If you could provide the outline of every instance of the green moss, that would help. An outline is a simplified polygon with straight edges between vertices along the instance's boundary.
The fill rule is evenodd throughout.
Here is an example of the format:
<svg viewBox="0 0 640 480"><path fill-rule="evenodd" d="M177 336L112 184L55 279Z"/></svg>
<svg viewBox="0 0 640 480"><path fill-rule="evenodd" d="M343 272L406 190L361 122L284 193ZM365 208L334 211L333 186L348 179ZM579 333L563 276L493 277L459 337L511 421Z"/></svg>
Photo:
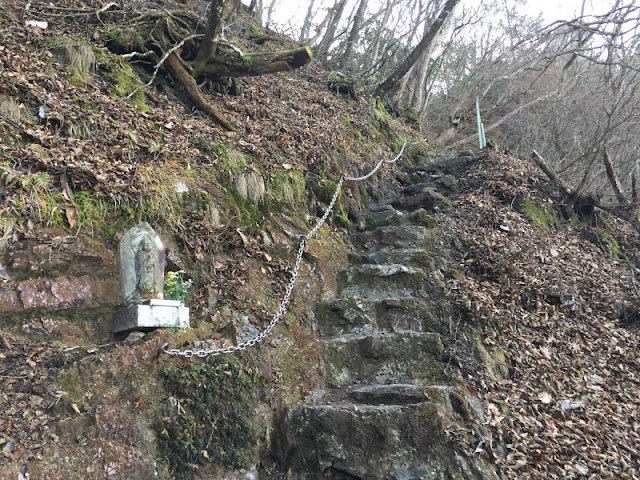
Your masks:
<svg viewBox="0 0 640 480"><path fill-rule="evenodd" d="M28 218L35 223L49 227L56 227L65 225L65 202L61 194L56 192L40 191L33 190L27 195L22 195L15 198L11 212L14 215L20 218Z"/></svg>
<svg viewBox="0 0 640 480"><path fill-rule="evenodd" d="M476 351L479 359L485 370L493 379L498 380L509 378L509 361L505 353L502 349L496 347L489 350L479 338L475 342Z"/></svg>
<svg viewBox="0 0 640 480"><path fill-rule="evenodd" d="M616 238L608 231L604 228L598 228L597 231L598 236L601 243L605 248L608 253L613 256L622 259L627 259L626 255L623 251Z"/></svg>
<svg viewBox="0 0 640 480"><path fill-rule="evenodd" d="M538 206L534 202L527 198L520 203L520 212L547 234L561 229L562 227L562 223L556 211L552 207L547 208Z"/></svg>
<svg viewBox="0 0 640 480"><path fill-rule="evenodd" d="M255 444L252 420L255 403L255 371L246 365L246 358L228 357L213 357L185 368L184 363L163 369L162 375L166 389L179 406L175 415L164 419L161 440L162 447L171 464L175 476L179 479L190 478L192 470L189 465L201 465L212 463L227 465L238 468L245 465L250 448Z"/></svg>
<svg viewBox="0 0 640 480"><path fill-rule="evenodd" d="M119 56L110 54L104 49L95 49L98 70L103 73L106 78L112 85L110 94L117 97L126 97L135 90L135 94L131 97L130 101L135 107L144 112L149 110L145 100L144 88L137 88L142 86L140 79L125 59Z"/></svg>
<svg viewBox="0 0 640 480"><path fill-rule="evenodd" d="M272 180L269 187L269 193L275 201L291 206L299 205L304 200L306 192L306 181L304 175L299 171L294 169L290 171L282 170L277 173Z"/></svg>
<svg viewBox="0 0 640 480"><path fill-rule="evenodd" d="M234 189L230 189L227 198L227 202L236 209L237 214L240 218L242 225L247 227L252 231L257 228L257 226L262 216L255 205L241 197Z"/></svg>
<svg viewBox="0 0 640 480"><path fill-rule="evenodd" d="M125 30L118 28L112 28L107 31L106 36L107 45L113 50L120 53L137 51L140 52L145 50L144 44L144 40L138 32L130 30Z"/></svg>
<svg viewBox="0 0 640 480"><path fill-rule="evenodd" d="M79 191L74 194L74 201L78 209L78 224L80 228L93 228L100 227L103 223L109 208L104 201L98 198L91 193L86 191Z"/></svg>
<svg viewBox="0 0 640 480"><path fill-rule="evenodd" d="M346 127L350 127L352 124L351 120L348 116L344 115L342 117L341 115L341 120L342 124Z"/></svg>
<svg viewBox="0 0 640 480"><path fill-rule="evenodd" d="M338 186L337 182L326 180L326 175L324 172L320 175L323 181L313 184L312 188L319 202L325 205L323 206L328 206ZM340 197L339 197L334 205L332 218L338 225L347 228L351 223L346 213Z"/></svg>
<svg viewBox="0 0 640 480"><path fill-rule="evenodd" d="M83 110L94 112L99 112L99 108L94 105L90 100L84 97L78 96L74 96L73 99Z"/></svg>
<svg viewBox="0 0 640 480"><path fill-rule="evenodd" d="M438 222L436 218L430 215L424 210L420 209L412 214L410 220L415 224L423 226L427 228L438 228Z"/></svg>

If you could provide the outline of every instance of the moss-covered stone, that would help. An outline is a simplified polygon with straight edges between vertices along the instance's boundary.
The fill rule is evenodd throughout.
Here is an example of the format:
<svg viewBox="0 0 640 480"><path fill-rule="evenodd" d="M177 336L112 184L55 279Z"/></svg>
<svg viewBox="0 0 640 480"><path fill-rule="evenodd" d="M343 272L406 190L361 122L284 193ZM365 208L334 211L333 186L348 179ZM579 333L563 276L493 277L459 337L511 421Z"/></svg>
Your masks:
<svg viewBox="0 0 640 480"><path fill-rule="evenodd" d="M289 171L283 170L279 171L272 179L269 186L269 193L276 202L285 204L289 206L296 206L303 202L306 195L306 181L304 175L298 170L294 169Z"/></svg>
<svg viewBox="0 0 640 480"><path fill-rule="evenodd" d="M423 226L427 228L438 228L438 222L436 218L428 214L426 210L420 209L411 214L410 221L415 224Z"/></svg>
<svg viewBox="0 0 640 480"><path fill-rule="evenodd" d="M546 233L550 233L562 229L562 223L556 211L551 207L543 207L536 205L531 199L525 198L520 205L520 211L533 223Z"/></svg>
<svg viewBox="0 0 640 480"><path fill-rule="evenodd" d="M121 29L122 28L112 28L107 31L106 36L106 41L109 48L113 51L119 53L125 53L137 51L141 52L145 51L144 39L137 31Z"/></svg>
<svg viewBox="0 0 640 480"><path fill-rule="evenodd" d="M95 49L97 67L99 72L103 73L106 78L112 85L110 92L113 96L120 97L126 97L135 91L130 100L135 107L144 112L149 110L146 104L144 89L141 80L124 58L110 53L105 49Z"/></svg>
<svg viewBox="0 0 640 480"><path fill-rule="evenodd" d="M475 346L479 361L480 361L488 375L497 380L509 378L509 361L504 351L497 347L489 349L479 339L475 341Z"/></svg>
<svg viewBox="0 0 640 480"><path fill-rule="evenodd" d="M187 368L183 365L166 367L162 373L165 387L175 400L177 407L174 414L163 420L161 440L162 447L171 464L174 476L179 479L191 478L192 470L187 466L214 463L238 467L244 466L247 460L247 453L255 443L254 430L252 424L255 405L255 371L247 365L246 359L231 356L221 357L211 357L204 361L193 364Z"/></svg>

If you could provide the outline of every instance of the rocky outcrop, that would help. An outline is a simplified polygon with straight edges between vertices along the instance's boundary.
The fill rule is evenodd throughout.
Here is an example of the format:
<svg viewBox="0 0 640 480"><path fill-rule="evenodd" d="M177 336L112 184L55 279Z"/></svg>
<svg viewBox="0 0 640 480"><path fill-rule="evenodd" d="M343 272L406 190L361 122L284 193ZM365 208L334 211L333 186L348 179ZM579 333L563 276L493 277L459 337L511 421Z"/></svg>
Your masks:
<svg viewBox="0 0 640 480"><path fill-rule="evenodd" d="M45 322L49 327L40 330L56 338L66 337L80 328L96 340L108 339L110 332L110 322L111 310L121 302L117 260L112 252L101 243L86 237L56 236L46 233L37 238L29 238L8 245L2 252L0 263L1 272L0 295L0 315L13 323L20 322L22 331L28 331L35 320L37 325Z"/></svg>
<svg viewBox="0 0 640 480"><path fill-rule="evenodd" d="M438 229L434 227L435 221L424 222L432 211L447 208L449 204L445 196L422 182L407 187L392 204L372 212L370 221L375 227L354 237L355 251L351 256L351 265L341 275L337 298L320 306L316 314L317 328L323 346L325 378L327 390L310 396L307 403L287 408L279 425L275 451L283 470L290 470L292 477L301 479L382 480L497 479L495 471L480 460L467 458L450 445L445 432L451 424L459 421L452 406L453 387L445 374L442 335L447 330L447 304L437 257L441 257Z"/></svg>

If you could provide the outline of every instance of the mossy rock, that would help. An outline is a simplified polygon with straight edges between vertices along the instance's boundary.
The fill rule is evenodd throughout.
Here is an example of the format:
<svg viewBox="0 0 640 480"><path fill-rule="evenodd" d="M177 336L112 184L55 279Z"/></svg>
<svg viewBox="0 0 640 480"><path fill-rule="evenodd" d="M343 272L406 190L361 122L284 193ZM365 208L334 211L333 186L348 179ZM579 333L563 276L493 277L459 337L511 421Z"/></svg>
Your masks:
<svg viewBox="0 0 640 480"><path fill-rule="evenodd" d="M212 357L187 367L182 364L170 366L163 370L162 375L166 389L181 407L174 414L164 418L162 424L161 445L171 464L174 476L179 479L191 478L192 470L188 465L204 465L212 463L239 468L244 466L248 459L248 453L256 443L253 424L253 414L256 403L255 389L256 375L255 370L246 364L247 358L227 357Z"/></svg>
<svg viewBox="0 0 640 480"><path fill-rule="evenodd" d="M492 378L496 380L505 379L509 377L510 369L509 361L504 351L499 348L490 348L484 345L481 340L477 339L475 343L476 352L479 360L483 366L487 374Z"/></svg>
<svg viewBox="0 0 640 480"><path fill-rule="evenodd" d="M427 228L438 228L438 222L436 218L431 215L429 215L427 211L423 209L418 209L410 214L409 221L417 225L423 226Z"/></svg>
<svg viewBox="0 0 640 480"><path fill-rule="evenodd" d="M562 222L556 210L552 207L542 207L535 204L531 199L525 198L520 204L519 209L522 214L546 233L557 231L562 229Z"/></svg>
<svg viewBox="0 0 640 480"><path fill-rule="evenodd" d="M135 91L130 100L135 107L146 113L149 109L146 103L143 85L140 79L126 60L119 56L111 54L105 49L96 48L94 51L96 55L96 61L98 72L102 73L107 80L111 85L110 94L116 97L122 98L126 97Z"/></svg>
<svg viewBox="0 0 640 480"><path fill-rule="evenodd" d="M127 53L136 51L141 52L146 51L144 39L137 31L121 29L122 28L112 28L107 31L106 36L106 44L109 49L110 50L117 53Z"/></svg>

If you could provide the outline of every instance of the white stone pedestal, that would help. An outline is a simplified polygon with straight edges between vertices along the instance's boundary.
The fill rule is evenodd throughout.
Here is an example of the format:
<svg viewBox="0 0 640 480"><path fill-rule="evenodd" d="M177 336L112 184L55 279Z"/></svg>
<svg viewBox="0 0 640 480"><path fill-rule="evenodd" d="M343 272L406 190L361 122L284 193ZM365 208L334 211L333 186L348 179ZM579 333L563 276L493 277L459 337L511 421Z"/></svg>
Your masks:
<svg viewBox="0 0 640 480"><path fill-rule="evenodd" d="M134 330L140 330L158 328L189 328L189 308L185 307L180 301L170 300L151 299L141 304L134 304L121 307L114 312L113 321L114 334Z"/></svg>

